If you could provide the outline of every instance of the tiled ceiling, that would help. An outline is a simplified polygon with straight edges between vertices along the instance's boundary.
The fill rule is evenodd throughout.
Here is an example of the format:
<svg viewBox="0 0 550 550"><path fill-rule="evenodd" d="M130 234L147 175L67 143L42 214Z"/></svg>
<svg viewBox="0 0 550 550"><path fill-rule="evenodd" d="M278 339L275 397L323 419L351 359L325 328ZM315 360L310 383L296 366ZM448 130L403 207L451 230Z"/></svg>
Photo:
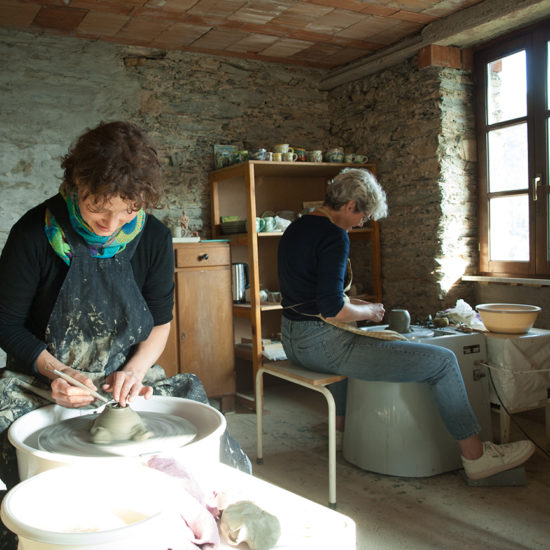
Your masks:
<svg viewBox="0 0 550 550"><path fill-rule="evenodd" d="M35 33L46 33L169 50L177 50L239 57L325 68L335 68L378 51L420 32L427 25L482 1L478 0L171 0L46 0L42 1L14 0L0 0L0 26Z"/></svg>

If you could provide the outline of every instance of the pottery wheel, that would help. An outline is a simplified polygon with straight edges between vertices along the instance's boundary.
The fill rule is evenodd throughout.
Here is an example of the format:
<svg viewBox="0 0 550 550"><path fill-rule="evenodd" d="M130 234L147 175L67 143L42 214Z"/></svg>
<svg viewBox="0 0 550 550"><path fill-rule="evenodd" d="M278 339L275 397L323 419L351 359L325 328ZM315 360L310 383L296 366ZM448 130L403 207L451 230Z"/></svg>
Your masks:
<svg viewBox="0 0 550 550"><path fill-rule="evenodd" d="M191 442L197 434L197 429L190 421L178 416L152 412L140 412L139 414L146 428L155 435L146 441L114 441L107 444L97 444L92 442L90 432L93 421L98 418L98 414L93 414L71 418L41 429L38 434L38 445L39 449L50 452L72 455L92 457L105 456L137 456L145 454L155 453L181 447Z"/></svg>

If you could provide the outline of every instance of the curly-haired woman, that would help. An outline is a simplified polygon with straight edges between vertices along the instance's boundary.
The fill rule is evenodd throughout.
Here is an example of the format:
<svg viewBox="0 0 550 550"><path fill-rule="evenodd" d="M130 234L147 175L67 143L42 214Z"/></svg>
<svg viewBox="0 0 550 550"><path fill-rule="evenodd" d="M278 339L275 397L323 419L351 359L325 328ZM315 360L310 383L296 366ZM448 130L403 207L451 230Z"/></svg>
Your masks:
<svg viewBox="0 0 550 550"><path fill-rule="evenodd" d="M6 438L7 429L14 419L48 402L21 387L21 380L51 393L51 400L65 407L81 408L93 405L94 398L86 390L71 384L56 374L56 370L71 376L92 389L103 391L124 407L140 396L147 398L154 394L178 396L208 402L202 384L193 374L180 374L167 379L162 368L155 363L164 349L169 333L174 301L173 249L170 230L146 210L157 207L162 194L160 163L154 146L140 129L128 122L103 123L80 136L62 162L64 176L58 194L27 212L12 228L0 259L0 346L7 352L7 363L0 380L0 478L10 487L18 480L15 456ZM222 443L223 460L244 470L250 470L248 459L236 442L226 435ZM0 534L1 548L7 548L7 536Z"/></svg>

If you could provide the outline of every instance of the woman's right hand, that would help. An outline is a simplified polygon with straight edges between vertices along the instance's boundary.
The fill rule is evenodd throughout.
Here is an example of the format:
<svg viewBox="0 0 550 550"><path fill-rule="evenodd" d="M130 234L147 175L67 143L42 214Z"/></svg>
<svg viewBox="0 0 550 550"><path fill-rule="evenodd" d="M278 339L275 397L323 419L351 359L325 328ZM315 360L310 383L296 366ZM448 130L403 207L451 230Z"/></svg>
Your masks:
<svg viewBox="0 0 550 550"><path fill-rule="evenodd" d="M58 377L51 382L52 397L56 403L64 407L71 408L78 408L90 405L95 401L94 397L88 393L85 389L72 385L62 378ZM97 391L96 387L91 380L81 372L69 367L56 368L58 370L70 376L89 387L91 389Z"/></svg>
<svg viewBox="0 0 550 550"><path fill-rule="evenodd" d="M368 309L368 316L364 319L375 322L381 322L383 318L385 313L385 309L382 303L367 303Z"/></svg>

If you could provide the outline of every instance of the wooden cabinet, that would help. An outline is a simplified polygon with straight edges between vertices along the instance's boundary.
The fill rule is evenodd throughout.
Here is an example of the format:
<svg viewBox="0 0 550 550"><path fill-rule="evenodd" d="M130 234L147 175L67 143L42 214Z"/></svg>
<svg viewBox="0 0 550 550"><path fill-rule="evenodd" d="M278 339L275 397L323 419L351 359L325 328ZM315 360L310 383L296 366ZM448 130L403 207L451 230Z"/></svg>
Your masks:
<svg viewBox="0 0 550 550"><path fill-rule="evenodd" d="M292 210L298 213L303 211L303 201L323 201L327 182L345 167L363 167L375 172L375 165L350 165L337 163L283 162L248 161L211 172L209 176L211 191L212 219L212 238L221 237L221 216L238 216L248 220L248 232L242 234L222 235L230 240L232 261L249 263L250 283L250 304L233 304L234 329L237 358L248 360L252 366L249 386L253 393L255 374L262 364L262 338L268 338L280 331L281 309L280 304L260 303L259 294L260 288L275 291L279 290L277 271L277 248L282 232L256 232L256 223L249 223L266 211ZM368 281L362 281L367 292L359 296L366 300L381 301L382 292L379 237L379 224L371 222L367 228L351 231L352 251L356 241L370 242L370 264L368 268ZM255 397L242 394L238 383L237 392L240 399L250 406L255 406ZM242 350L239 345L242 336L252 340L251 350Z"/></svg>
<svg viewBox="0 0 550 550"><path fill-rule="evenodd" d="M202 241L203 242L174 244L175 264L175 309L168 343L158 363L164 367L169 377L183 371L196 374L203 384L209 397L220 399L222 411L234 409L235 389L234 352L230 248L228 242Z"/></svg>

